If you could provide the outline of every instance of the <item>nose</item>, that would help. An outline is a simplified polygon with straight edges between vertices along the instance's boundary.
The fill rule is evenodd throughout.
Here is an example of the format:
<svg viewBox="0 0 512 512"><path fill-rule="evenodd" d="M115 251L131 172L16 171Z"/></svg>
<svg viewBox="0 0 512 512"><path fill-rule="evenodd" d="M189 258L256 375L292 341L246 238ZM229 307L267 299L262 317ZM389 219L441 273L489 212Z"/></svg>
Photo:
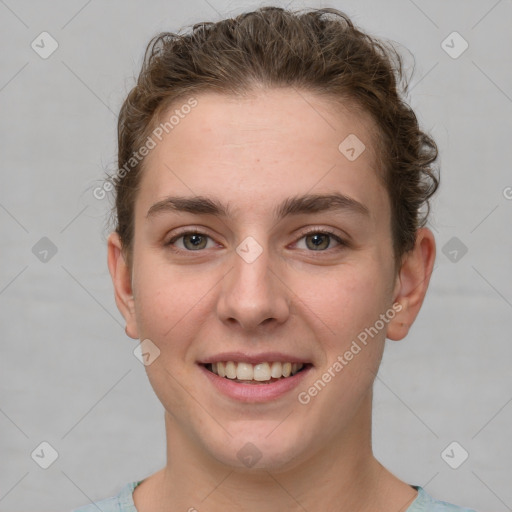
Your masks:
<svg viewBox="0 0 512 512"><path fill-rule="evenodd" d="M264 250L255 261L250 262L246 261L235 252L233 259L234 268L223 278L221 291L217 303L217 312L219 319L225 323L236 325L246 331L267 330L273 326L283 324L289 316L290 291L285 285L276 268L270 268L268 251Z"/></svg>

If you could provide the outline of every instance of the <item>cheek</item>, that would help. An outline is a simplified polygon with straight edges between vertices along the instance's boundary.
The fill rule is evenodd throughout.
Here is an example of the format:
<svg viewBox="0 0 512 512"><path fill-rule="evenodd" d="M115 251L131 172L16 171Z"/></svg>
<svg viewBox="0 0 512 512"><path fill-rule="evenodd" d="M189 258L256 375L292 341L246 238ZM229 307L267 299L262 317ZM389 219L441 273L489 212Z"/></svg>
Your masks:
<svg viewBox="0 0 512 512"><path fill-rule="evenodd" d="M339 349L341 345L347 344L366 328L374 324L380 314L385 312L389 301L388 290L378 266L362 265L349 265L340 267L339 271L326 273L320 276L309 277L306 284L297 294L306 307L311 311L310 316L317 317L319 327L323 324L323 331L327 333L326 342L334 348Z"/></svg>
<svg viewBox="0 0 512 512"><path fill-rule="evenodd" d="M182 383L187 382L187 391L194 393L194 383L186 374L191 371L189 350L197 336L208 308L212 307L205 292L212 286L205 282L204 276L185 274L176 269L170 270L169 266L154 261L145 263L140 259L141 264L136 278L136 319L141 339L150 339L159 349L158 357L149 365L145 367L149 381L155 393L170 414L176 418L188 415L187 396Z"/></svg>
<svg viewBox="0 0 512 512"><path fill-rule="evenodd" d="M192 339L201 324L198 318L207 314L207 308L212 308L208 291L213 289L216 279L216 272L200 272L171 267L164 262L140 258L134 283L136 318L140 336L151 339L163 352L172 352L174 356L185 348L188 340Z"/></svg>

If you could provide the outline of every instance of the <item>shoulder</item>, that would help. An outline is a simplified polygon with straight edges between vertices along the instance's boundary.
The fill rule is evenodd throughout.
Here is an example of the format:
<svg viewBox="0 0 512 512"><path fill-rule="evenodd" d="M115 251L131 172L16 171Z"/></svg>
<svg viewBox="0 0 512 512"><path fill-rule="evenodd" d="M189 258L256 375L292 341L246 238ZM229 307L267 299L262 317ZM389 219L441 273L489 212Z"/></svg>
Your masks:
<svg viewBox="0 0 512 512"><path fill-rule="evenodd" d="M461 507L442 501L437 500L429 495L420 487L415 487L418 491L418 496L416 499L407 510L406 512L477 512L472 509Z"/></svg>
<svg viewBox="0 0 512 512"><path fill-rule="evenodd" d="M98 512L99 509L102 512L137 512L133 500L133 491L140 482L130 482L123 486L119 493L115 496L92 503L73 510L72 512Z"/></svg>

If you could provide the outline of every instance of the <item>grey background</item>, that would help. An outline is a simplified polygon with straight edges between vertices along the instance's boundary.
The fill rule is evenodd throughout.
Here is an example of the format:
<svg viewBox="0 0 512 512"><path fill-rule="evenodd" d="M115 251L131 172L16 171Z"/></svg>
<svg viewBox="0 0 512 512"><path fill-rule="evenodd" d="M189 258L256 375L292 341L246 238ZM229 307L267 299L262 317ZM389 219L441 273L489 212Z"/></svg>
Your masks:
<svg viewBox="0 0 512 512"><path fill-rule="evenodd" d="M106 264L105 223L109 200L97 201L91 193L106 169L115 170L117 112L138 71L146 42L156 33L257 8L261 2L216 0L164 1L44 1L0 0L1 65L0 70L1 189L0 313L2 332L0 367L0 511L64 511L115 493L124 482L143 478L165 465L163 409L153 394L142 366L132 353L137 343L125 336L123 320L116 308ZM511 228L512 212L511 136L512 102L512 1L339 1L290 3L292 8L332 6L346 11L361 28L403 44L415 56L416 66L410 99L424 127L434 135L441 149L442 187L434 202L431 224L438 241L438 259L425 305L407 340L389 343L375 387L374 447L377 457L400 478L423 487L438 498L483 510L512 511L512 389L510 320L512 316ZM29 45L43 31L48 31L60 46L48 59L42 59ZM38 466L30 454L44 440L58 451L58 458L46 471ZM440 456L451 441L457 441L470 455L458 469L452 469ZM446 53L440 43L455 30L469 43L469 48L455 60ZM55 244L58 252L44 263L31 250L45 235ZM445 246L455 236L469 251L453 263Z"/></svg>

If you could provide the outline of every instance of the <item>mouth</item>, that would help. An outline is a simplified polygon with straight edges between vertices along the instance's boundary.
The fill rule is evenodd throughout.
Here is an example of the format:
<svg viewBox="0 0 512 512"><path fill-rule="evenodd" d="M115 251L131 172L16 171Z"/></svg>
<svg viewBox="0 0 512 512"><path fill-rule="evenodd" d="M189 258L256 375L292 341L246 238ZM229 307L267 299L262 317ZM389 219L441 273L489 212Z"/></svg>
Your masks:
<svg viewBox="0 0 512 512"><path fill-rule="evenodd" d="M277 361L262 362L255 364L244 362L240 362L229 360L202 364L206 370L220 377L236 383L249 384L269 384L290 378L307 369L312 364L299 362Z"/></svg>
<svg viewBox="0 0 512 512"><path fill-rule="evenodd" d="M314 366L310 360L281 352L263 352L250 354L242 351L218 353L196 362L206 380L213 388L217 392L235 402L258 403L269 402L280 399L286 400L292 391L300 386L307 378Z"/></svg>
<svg viewBox="0 0 512 512"><path fill-rule="evenodd" d="M220 394L235 402L258 403L269 402L280 399L285 400L293 390L298 388L307 378L314 366L311 362L289 354L274 352L268 352L250 355L242 352L228 352L209 357L197 362L206 380Z"/></svg>

